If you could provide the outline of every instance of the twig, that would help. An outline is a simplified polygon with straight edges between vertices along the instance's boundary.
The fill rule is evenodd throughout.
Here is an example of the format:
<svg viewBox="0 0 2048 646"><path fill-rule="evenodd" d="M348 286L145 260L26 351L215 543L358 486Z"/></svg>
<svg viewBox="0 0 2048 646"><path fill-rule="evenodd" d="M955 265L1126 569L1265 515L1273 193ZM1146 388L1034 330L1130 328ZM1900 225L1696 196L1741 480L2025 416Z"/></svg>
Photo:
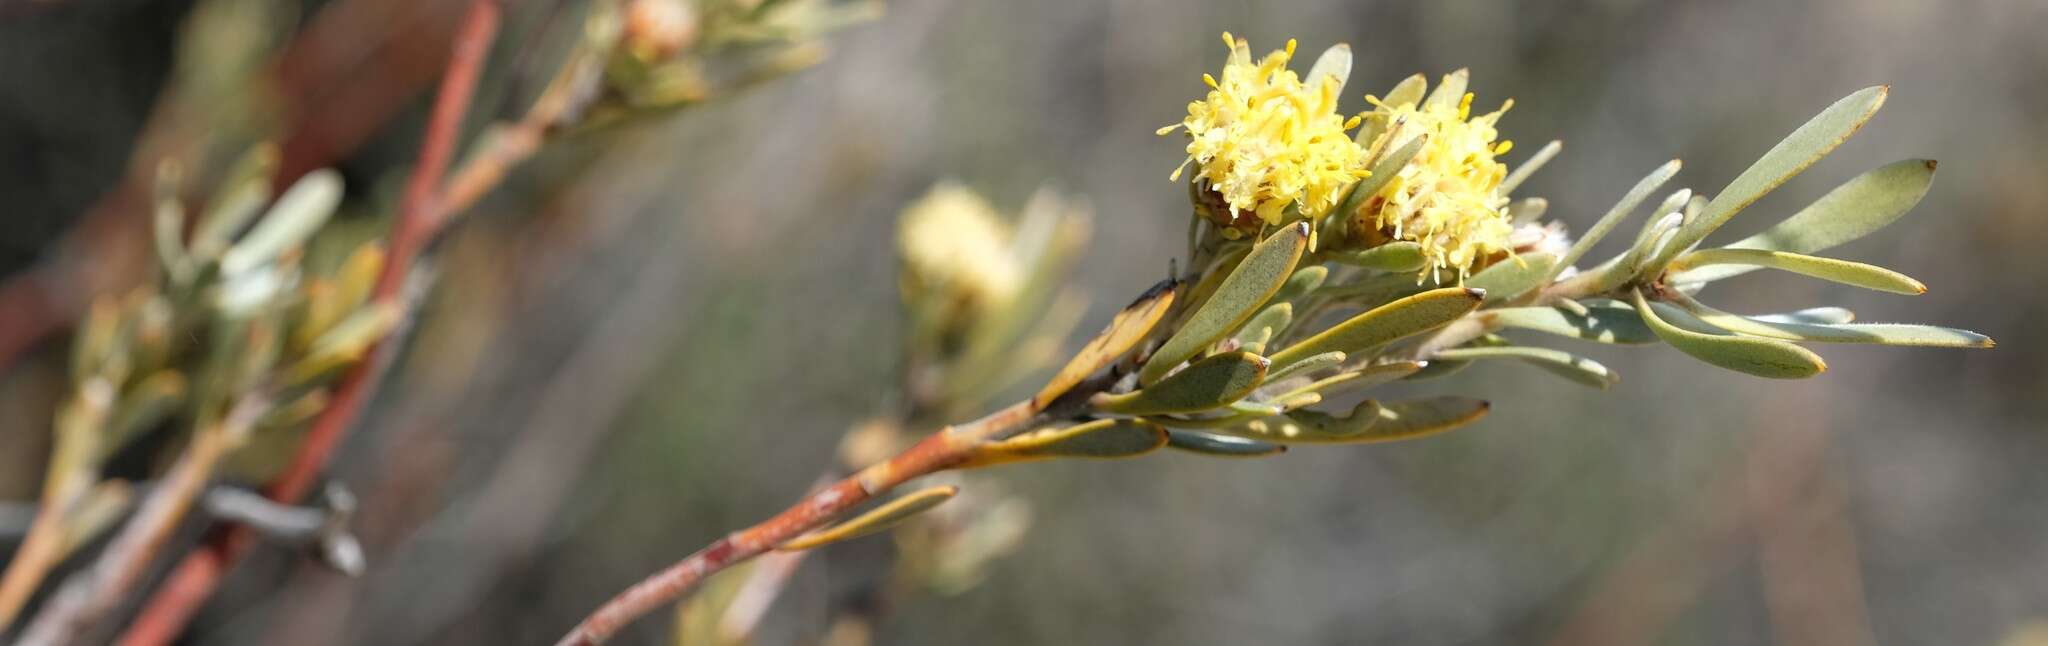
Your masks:
<svg viewBox="0 0 2048 646"><path fill-rule="evenodd" d="M374 300L399 303L403 283L417 254L446 221L438 191L478 77L499 26L500 10L497 0L472 0L459 31L430 117L417 166L407 188L390 239L390 253L374 290ZM120 641L125 644L164 644L174 637L217 585L219 578L254 542L253 530L239 524L219 529L205 545L182 560ZM328 408L317 418L284 474L267 489L270 499L290 503L302 498L322 470L379 379L382 360L374 359L358 363L343 377ZM385 356L386 341L379 341L370 356Z"/></svg>
<svg viewBox="0 0 2048 646"><path fill-rule="evenodd" d="M907 481L944 470L965 461L977 445L1021 431L1040 416L1027 399L981 419L938 431L888 460L872 466L817 491L768 520L726 536L622 592L594 611L558 642L558 646L587 646L603 643L634 620L681 597L710 575L762 554L780 544L826 524L848 510ZM1085 396L1106 387L1108 383L1086 383L1062 399Z"/></svg>
<svg viewBox="0 0 2048 646"><path fill-rule="evenodd" d="M244 398L221 420L195 434L191 445L91 568L72 576L26 629L19 644L26 646L60 645L74 643L84 630L113 609L143 577L161 546L205 488L221 456L241 441L270 405L261 395Z"/></svg>

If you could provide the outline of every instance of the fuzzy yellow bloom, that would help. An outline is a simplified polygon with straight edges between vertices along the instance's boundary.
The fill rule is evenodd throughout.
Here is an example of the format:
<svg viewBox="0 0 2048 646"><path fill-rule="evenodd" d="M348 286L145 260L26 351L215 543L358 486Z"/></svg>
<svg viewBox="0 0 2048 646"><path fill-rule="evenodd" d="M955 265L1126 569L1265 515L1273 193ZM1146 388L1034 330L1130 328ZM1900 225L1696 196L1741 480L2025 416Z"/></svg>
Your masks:
<svg viewBox="0 0 2048 646"><path fill-rule="evenodd" d="M1434 275L1452 271L1462 278L1477 264L1511 251L1514 228L1506 208L1509 201L1501 187L1509 169L1496 158L1510 149L1511 141L1497 141L1496 122L1513 104L1511 98L1493 113L1471 117L1472 94L1464 91L1467 72L1462 70L1445 77L1435 93L1422 99L1423 84L1419 76L1400 86L1385 99L1366 97L1377 108L1367 117L1381 132L1368 148L1374 158L1392 152L1417 137L1426 138L1417 155L1368 200L1356 216L1355 225L1398 239L1419 242L1430 264L1424 270Z"/></svg>
<svg viewBox="0 0 2048 646"><path fill-rule="evenodd" d="M955 305L977 311L1008 301L1023 286L1024 269L1010 248L1011 231L995 208L977 193L961 185L948 182L934 187L928 194L906 208L901 217L898 246L906 265L904 276L906 297L941 288L954 295Z"/></svg>
<svg viewBox="0 0 2048 646"><path fill-rule="evenodd" d="M1215 190L1237 215L1251 214L1268 224L1280 224L1285 208L1295 204L1302 213L1316 216L1334 206L1346 186L1367 175L1365 151L1344 132L1360 123L1356 116L1347 122L1336 110L1342 79L1325 74L1305 82L1287 66L1295 50L1295 41L1254 64L1247 41L1223 34L1231 52L1220 78L1203 75L1211 89L1203 100L1190 103L1184 121L1158 130L1162 136L1184 126L1189 135L1188 157L1171 176L1176 181L1189 163L1195 163L1197 176Z"/></svg>

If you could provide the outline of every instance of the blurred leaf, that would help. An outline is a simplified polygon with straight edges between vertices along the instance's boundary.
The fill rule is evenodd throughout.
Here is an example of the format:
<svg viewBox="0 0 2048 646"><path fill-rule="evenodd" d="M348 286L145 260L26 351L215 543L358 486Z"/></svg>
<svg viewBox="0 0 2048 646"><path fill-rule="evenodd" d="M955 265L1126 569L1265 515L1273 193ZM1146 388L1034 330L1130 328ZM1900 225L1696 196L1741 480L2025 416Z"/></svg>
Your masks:
<svg viewBox="0 0 2048 646"><path fill-rule="evenodd" d="M1680 170L1682 163L1678 160L1671 160L1653 171L1638 182L1605 214L1575 242L1562 259L1552 265L1542 282L1554 280L1560 272L1582 259L1591 248L1628 217L1654 192Z"/></svg>
<svg viewBox="0 0 2048 646"><path fill-rule="evenodd" d="M227 250L221 259L221 272L231 276L242 274L260 265L273 262L288 249L299 247L317 231L332 215L342 196L342 181L339 174L329 168L310 173L293 184L277 201L248 235Z"/></svg>
<svg viewBox="0 0 2048 646"><path fill-rule="evenodd" d="M1212 344L1228 336L1269 302L1291 275L1307 244L1308 226L1307 222L1298 222L1280 230L1259 243L1232 271L1217 289L1153 355L1139 371L1139 383L1150 386L1175 367L1193 357Z"/></svg>
<svg viewBox="0 0 2048 646"><path fill-rule="evenodd" d="M1096 395L1090 402L1094 407L1103 411L1132 415L1151 415L1209 410L1241 399L1259 386L1267 373L1268 362L1265 358L1249 352L1241 351L1216 355L1199 360L1153 384L1129 393Z"/></svg>
<svg viewBox="0 0 2048 646"><path fill-rule="evenodd" d="M1811 254L1857 239L1883 228L1913 208L1927 193L1935 172L1936 161L1915 159L1897 162L1866 172L1843 184L1785 220L1762 232L1726 246L1730 248L1756 249ZM1753 268L1736 264L1689 270L1680 275L1674 282L1706 282L1745 273Z"/></svg>
<svg viewBox="0 0 2048 646"><path fill-rule="evenodd" d="M1424 101L1424 105L1433 109L1456 111L1466 93L1467 86L1469 81L1469 71L1462 68L1442 77L1436 89L1432 91Z"/></svg>
<svg viewBox="0 0 2048 646"><path fill-rule="evenodd" d="M288 371L287 378L290 383L301 384L315 380L362 359L371 346L393 330L403 319L403 310L396 303L378 302L366 306L340 321L314 341L306 356L297 361Z"/></svg>
<svg viewBox="0 0 2048 646"><path fill-rule="evenodd" d="M1837 101L1782 140L1710 200L1698 218L1689 218L1662 253L1649 266L1659 270L1679 254L1691 248L1742 210L1825 156L1855 133L1884 103L1888 90L1885 86L1875 86L1858 91Z"/></svg>
<svg viewBox="0 0 2048 646"><path fill-rule="evenodd" d="M1601 301L1585 304L1586 315L1581 315L1553 307L1520 307L1489 310L1483 314L1496 325L1527 329L1590 341L1619 344L1642 344L1654 342L1658 339L1631 307L1612 301Z"/></svg>
<svg viewBox="0 0 2048 646"><path fill-rule="evenodd" d="M1432 290L1404 298L1353 317L1271 356L1273 370L1283 370L1289 365L1316 355L1334 351L1344 352L1351 355L1444 325L1477 308L1484 298L1485 292L1474 289L1453 287Z"/></svg>
<svg viewBox="0 0 2048 646"><path fill-rule="evenodd" d="M1874 290L1907 295L1917 295L1927 291L1923 283L1897 272L1870 264L1779 251L1740 249L1705 249L1686 254L1679 259L1680 266L1746 265L1778 269L1825 280Z"/></svg>
<svg viewBox="0 0 2048 646"><path fill-rule="evenodd" d="M1516 199L1509 207L1509 212L1513 223L1517 225L1537 223L1547 211L1548 204L1546 199L1538 197Z"/></svg>
<svg viewBox="0 0 2048 646"><path fill-rule="evenodd" d="M888 529L911 517L924 512L954 497L958 492L958 486L946 485L932 487L906 494L846 521L803 535L777 546L777 551L801 551L868 535Z"/></svg>
<svg viewBox="0 0 2048 646"><path fill-rule="evenodd" d="M1151 333L1152 329L1171 308L1181 282L1170 280L1156 285L1117 314L1107 327L1077 353L1033 398L1033 407L1042 410L1083 380L1116 362Z"/></svg>
<svg viewBox="0 0 2048 646"><path fill-rule="evenodd" d="M1449 360L1471 360L1497 358L1515 359L1527 362L1581 384L1602 389L1619 382L1618 376L1604 366L1592 360L1554 349L1522 346L1496 346L1446 349L1436 353L1437 357Z"/></svg>
<svg viewBox="0 0 2048 646"><path fill-rule="evenodd" d="M1420 104L1427 86L1426 76L1420 74L1413 74L1396 84L1380 101L1390 107L1406 104ZM1372 113L1368 113L1366 121L1353 138L1359 145L1370 146L1389 129L1389 124L1379 119L1371 118ZM1348 208L1338 213L1351 213Z"/></svg>
<svg viewBox="0 0 2048 646"><path fill-rule="evenodd" d="M129 439L149 430L175 413L184 400L188 386L182 374L170 370L162 370L143 378L123 393L108 427L110 434L103 448L109 451L118 450Z"/></svg>
<svg viewBox="0 0 2048 646"><path fill-rule="evenodd" d="M1264 457L1286 452L1285 446L1245 438L1195 431L1168 431L1168 447L1189 452L1222 457Z"/></svg>
<svg viewBox="0 0 2048 646"><path fill-rule="evenodd" d="M1825 362L1817 355L1798 346L1781 341L1729 335L1716 335L1682 329L1664 321L1639 291L1634 294L1636 311L1656 334L1667 343L1687 354L1713 365L1762 377L1783 379L1808 378L1826 370Z"/></svg>
<svg viewBox="0 0 2048 646"><path fill-rule="evenodd" d="M190 256L204 262L216 261L233 240L272 198L271 178L279 161L279 149L273 144L266 143L248 150L229 170L197 222L190 245Z"/></svg>
<svg viewBox="0 0 2048 646"><path fill-rule="evenodd" d="M1080 458L1113 459L1134 457L1148 453L1164 446L1167 440L1165 429L1153 423L1129 419L1105 419L1087 422L1063 428L1034 431L975 448L972 455L957 467L963 469L1060 458Z"/></svg>
<svg viewBox="0 0 2048 646"><path fill-rule="evenodd" d="M1422 368L1404 378L1411 381L1422 381L1447 377L1460 372L1470 366L1472 362L1468 361L1443 359L1435 359L1426 362Z"/></svg>
<svg viewBox="0 0 2048 646"><path fill-rule="evenodd" d="M1559 258L1553 254L1545 253L1529 253L1499 261L1466 279L1464 286L1485 291L1484 303L1489 304L1503 302L1519 296L1547 282Z"/></svg>

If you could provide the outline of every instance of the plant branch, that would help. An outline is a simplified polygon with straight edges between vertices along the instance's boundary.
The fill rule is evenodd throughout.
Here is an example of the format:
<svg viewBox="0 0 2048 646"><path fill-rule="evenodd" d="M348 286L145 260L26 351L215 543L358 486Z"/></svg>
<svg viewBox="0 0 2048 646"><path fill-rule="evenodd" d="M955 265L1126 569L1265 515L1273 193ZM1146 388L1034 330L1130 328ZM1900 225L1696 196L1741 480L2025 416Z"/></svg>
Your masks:
<svg viewBox="0 0 2048 646"><path fill-rule="evenodd" d="M826 524L856 506L910 480L951 468L967 460L977 446L1024 430L1041 417L1029 400L1009 406L979 420L946 428L927 437L892 458L818 490L774 517L718 540L669 567L650 576L607 601L558 642L558 646L588 646L603 643L635 619L676 600L714 573L762 554L787 541ZM1085 401L1085 395L1103 388L1105 383L1082 384L1062 400Z"/></svg>

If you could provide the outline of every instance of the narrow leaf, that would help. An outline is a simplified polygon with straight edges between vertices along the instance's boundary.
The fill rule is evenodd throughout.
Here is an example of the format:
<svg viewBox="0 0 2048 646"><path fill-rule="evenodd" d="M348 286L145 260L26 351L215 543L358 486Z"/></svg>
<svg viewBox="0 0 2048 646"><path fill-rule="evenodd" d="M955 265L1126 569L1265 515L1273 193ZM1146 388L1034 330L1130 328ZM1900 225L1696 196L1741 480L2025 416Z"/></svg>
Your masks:
<svg viewBox="0 0 2048 646"><path fill-rule="evenodd" d="M1042 410L1083 380L1116 362L1151 333L1156 325L1171 308L1181 282L1170 280L1156 285L1116 315L1107 327L1077 353L1033 398L1033 407Z"/></svg>
<svg viewBox="0 0 2048 646"><path fill-rule="evenodd" d="M1331 351L1344 352L1351 355L1444 325L1476 309L1484 299L1485 293L1481 290L1453 287L1432 290L1397 300L1349 319L1271 356L1273 370L1280 370L1296 362Z"/></svg>
<svg viewBox="0 0 2048 646"><path fill-rule="evenodd" d="M1521 307L1489 310L1483 314L1496 325L1532 330L1595 342L1617 344L1645 344L1657 341L1657 337L1642 321L1631 307L1613 301L1585 303L1586 314L1582 315L1553 307Z"/></svg>
<svg viewBox="0 0 2048 646"><path fill-rule="evenodd" d="M315 233L332 215L341 198L342 182L339 174L329 169L322 169L308 174L292 185L277 201L248 235L221 256L221 269L228 275L239 275L259 265L271 262L287 250L301 245Z"/></svg>
<svg viewBox="0 0 2048 646"><path fill-rule="evenodd" d="M1618 376L1604 366L1592 360L1565 352L1547 348L1519 346L1494 346L1448 349L1437 352L1436 357L1452 360L1471 360L1500 358L1521 360L1584 385L1604 389L1620 381Z"/></svg>
<svg viewBox="0 0 2048 646"><path fill-rule="evenodd" d="M1334 251L1329 254L1331 260L1348 265L1369 269L1392 272L1409 272L1421 269L1426 261L1421 245L1411 241L1393 241L1367 249L1356 251Z"/></svg>
<svg viewBox="0 0 2048 646"><path fill-rule="evenodd" d="M1250 352L1241 351L1216 355L1199 360L1153 384L1131 392L1119 394L1100 394L1091 399L1091 404L1099 410L1130 415L1152 415L1207 410L1223 406L1242 398L1261 384L1267 372L1268 360Z"/></svg>
<svg viewBox="0 0 2048 646"><path fill-rule="evenodd" d="M1339 93L1347 81L1353 67L1353 54L1347 43L1338 43L1324 51L1313 64L1306 78L1305 84L1313 89L1324 78L1335 79Z"/></svg>
<svg viewBox="0 0 2048 646"><path fill-rule="evenodd" d="M1826 370L1825 362L1817 355L1798 346L1781 341L1729 335L1716 335L1682 329L1667 322L1656 313L1648 302L1638 290L1634 295L1634 303L1638 313L1654 332L1667 343L1687 354L1713 365L1762 377L1783 379L1808 378Z"/></svg>
<svg viewBox="0 0 2048 646"><path fill-rule="evenodd" d="M1320 265L1298 268L1272 299L1276 302L1293 302L1313 292L1325 282L1329 274L1328 268Z"/></svg>
<svg viewBox="0 0 2048 646"><path fill-rule="evenodd" d="M1561 151L1562 143L1558 140L1552 140L1538 150L1529 158L1516 166L1502 182L1496 192L1501 195L1510 195L1522 183L1545 165ZM1532 219L1538 216L1526 216L1518 210L1514 214L1515 220L1521 220L1525 217ZM1531 198L1540 202L1541 198Z"/></svg>
<svg viewBox="0 0 2048 646"><path fill-rule="evenodd" d="M905 495L841 523L797 537L776 547L777 551L801 551L868 535L889 529L954 497L958 492L958 486L947 485L928 488Z"/></svg>
<svg viewBox="0 0 2048 646"><path fill-rule="evenodd" d="M1292 274L1307 244L1308 226L1307 222L1297 222L1260 241L1187 321L1156 351L1139 373L1140 384L1149 385L1157 381L1175 367L1193 357L1212 344L1226 337L1267 304Z"/></svg>
<svg viewBox="0 0 2048 646"><path fill-rule="evenodd" d="M1417 438L1450 430L1477 420L1485 415L1489 407L1485 401L1457 396L1441 396L1415 400L1385 403L1368 400L1361 402L1347 415L1339 417L1315 411L1295 411L1282 418L1254 421L1232 431L1254 439L1282 443L1348 444L1385 442Z"/></svg>
<svg viewBox="0 0 2048 646"><path fill-rule="evenodd" d="M1277 302L1261 311L1245 324L1236 338L1240 341L1240 348L1253 353L1263 353L1265 344L1285 330L1292 321L1293 305L1286 302Z"/></svg>
<svg viewBox="0 0 2048 646"><path fill-rule="evenodd" d="M1661 268L1679 253L1692 247L1724 224L1737 213L1825 156L1855 133L1883 104L1889 88L1878 86L1861 90L1839 100L1786 137L1711 199L1698 218L1688 220L1663 253L1653 260L1652 266Z"/></svg>
<svg viewBox="0 0 2048 646"><path fill-rule="evenodd" d="M1759 249L1811 254L1863 237L1888 225L1914 207L1928 191L1935 172L1936 161L1915 159L1896 162L1864 173L1838 187L1777 225L1727 246L1731 248ZM1725 265L1686 271L1678 282L1706 282L1745 273L1754 267L1736 265Z"/></svg>
<svg viewBox="0 0 2048 646"><path fill-rule="evenodd" d="M1759 321L1785 323L1822 324L1838 324L1849 323L1855 319L1854 313L1848 309L1837 307L1816 307L1785 313L1760 315L1748 317Z"/></svg>
<svg viewBox="0 0 2048 646"><path fill-rule="evenodd" d="M975 448L967 460L959 464L959 468L970 468L1062 458L1082 458L1109 459L1135 457L1161 448L1167 441L1165 429L1153 423L1129 419L1105 419L1087 422L1063 428L1034 431Z"/></svg>
<svg viewBox="0 0 2048 646"><path fill-rule="evenodd" d="M1369 176L1355 183L1338 208L1333 213L1333 217L1344 218L1353 217L1361 206L1397 175L1419 153L1426 141L1426 135L1419 135L1409 139L1398 148L1384 155L1372 165Z"/></svg>
<svg viewBox="0 0 2048 646"><path fill-rule="evenodd" d="M1582 259L1591 248L1628 217L1652 194L1680 170L1682 162L1674 159L1654 170L1635 185L1572 246L1565 256L1552 266L1544 281L1554 280L1560 272Z"/></svg>
<svg viewBox="0 0 2048 646"><path fill-rule="evenodd" d="M1507 301L1519 296L1547 282L1559 260L1556 255L1547 253L1529 253L1497 262L1466 279L1465 286L1485 291L1484 302L1489 304Z"/></svg>
<svg viewBox="0 0 2048 646"><path fill-rule="evenodd" d="M1834 282L1885 292L1908 295L1917 295L1927 291L1922 283L1898 272L1869 264L1779 251L1725 248L1700 250L1685 255L1679 259L1680 266L1744 265L1773 268Z"/></svg>
<svg viewBox="0 0 2048 646"><path fill-rule="evenodd" d="M1936 326L1909 324L1841 324L1792 322L1740 316L1709 307L1687 297L1682 297L1681 305L1691 313L1707 323L1736 333L1795 341L1965 348L1989 348L1996 344L1989 337L1970 331Z"/></svg>

